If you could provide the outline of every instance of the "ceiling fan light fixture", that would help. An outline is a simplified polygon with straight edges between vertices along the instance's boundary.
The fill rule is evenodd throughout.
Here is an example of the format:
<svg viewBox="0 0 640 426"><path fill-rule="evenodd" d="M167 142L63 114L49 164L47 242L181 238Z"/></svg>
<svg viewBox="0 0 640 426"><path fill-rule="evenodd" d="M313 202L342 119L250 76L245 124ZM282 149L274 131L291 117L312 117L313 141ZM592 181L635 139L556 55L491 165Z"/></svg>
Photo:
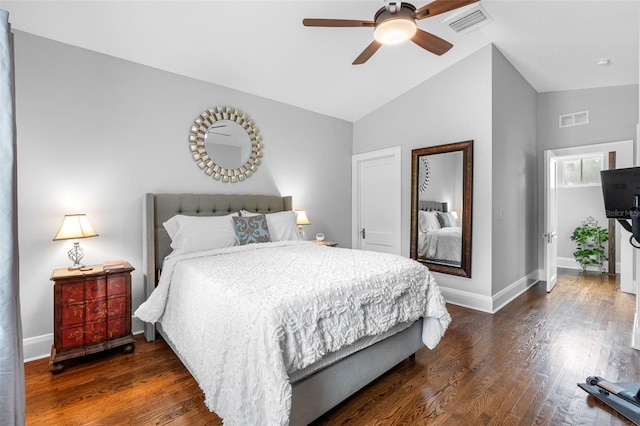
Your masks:
<svg viewBox="0 0 640 426"><path fill-rule="evenodd" d="M410 39L415 35L417 28L415 21L413 19L406 17L398 17L383 21L376 25L374 32L374 36L375 40L382 44L390 45L391 44L398 44Z"/></svg>

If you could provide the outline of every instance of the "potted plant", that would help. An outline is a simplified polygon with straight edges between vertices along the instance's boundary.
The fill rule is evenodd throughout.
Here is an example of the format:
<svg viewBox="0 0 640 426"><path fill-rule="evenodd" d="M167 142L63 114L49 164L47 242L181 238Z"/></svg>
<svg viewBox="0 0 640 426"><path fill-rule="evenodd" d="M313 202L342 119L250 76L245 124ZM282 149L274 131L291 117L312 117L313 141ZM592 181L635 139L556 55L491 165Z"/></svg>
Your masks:
<svg viewBox="0 0 640 426"><path fill-rule="evenodd" d="M604 272L603 262L606 258L604 244L608 239L608 231L598 225L598 223L593 217L589 216L580 226L576 227L570 239L577 243L577 248L573 254L575 259L581 266L583 272L586 272L588 266L597 266L600 272Z"/></svg>

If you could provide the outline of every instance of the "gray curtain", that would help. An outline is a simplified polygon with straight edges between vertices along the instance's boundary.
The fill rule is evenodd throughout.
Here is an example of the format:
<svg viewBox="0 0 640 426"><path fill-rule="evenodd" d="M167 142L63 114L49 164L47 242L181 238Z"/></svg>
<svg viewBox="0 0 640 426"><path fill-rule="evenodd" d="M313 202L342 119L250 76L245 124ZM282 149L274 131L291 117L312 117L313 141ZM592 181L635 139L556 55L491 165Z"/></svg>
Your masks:
<svg viewBox="0 0 640 426"><path fill-rule="evenodd" d="M25 398L23 340L21 323L19 289L17 226L16 137L14 91L13 40L7 11L0 9L0 425L6 426L15 425L25 425Z"/></svg>

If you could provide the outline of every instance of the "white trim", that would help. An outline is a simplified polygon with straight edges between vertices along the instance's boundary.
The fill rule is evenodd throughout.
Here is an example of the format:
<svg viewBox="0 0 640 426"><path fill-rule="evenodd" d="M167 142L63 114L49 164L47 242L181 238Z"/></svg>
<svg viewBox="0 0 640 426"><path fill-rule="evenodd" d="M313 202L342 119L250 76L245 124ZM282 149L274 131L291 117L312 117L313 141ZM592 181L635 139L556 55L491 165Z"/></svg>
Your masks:
<svg viewBox="0 0 640 426"><path fill-rule="evenodd" d="M504 289L497 293L493 297L493 313L497 312L509 303L539 282L539 271L535 270L526 276L517 280Z"/></svg>
<svg viewBox="0 0 640 426"><path fill-rule="evenodd" d="M446 302L460 306L488 313L492 313L492 299L491 297L465 291L439 286L440 289Z"/></svg>
<svg viewBox="0 0 640 426"><path fill-rule="evenodd" d="M24 362L27 362L45 358L50 356L51 348L53 344L53 333L23 339Z"/></svg>
<svg viewBox="0 0 640 426"><path fill-rule="evenodd" d="M635 327L632 329L631 342L631 347L635 349L640 350L640 327ZM638 317L638 313L637 311L634 317L634 324L640 324L640 320Z"/></svg>
<svg viewBox="0 0 640 426"><path fill-rule="evenodd" d="M456 305L492 314L494 314L540 281L542 270L535 270L526 276L517 280L504 289L499 292L492 297L441 286L439 287L446 302Z"/></svg>
<svg viewBox="0 0 640 426"><path fill-rule="evenodd" d="M562 257L558 257L558 267L561 268L576 270L580 270L582 269L579 263L573 258ZM587 266L587 271L598 272L598 269L594 266ZM620 274L620 262L616 262L616 272ZM608 264L606 261L603 265L605 272L608 272Z"/></svg>

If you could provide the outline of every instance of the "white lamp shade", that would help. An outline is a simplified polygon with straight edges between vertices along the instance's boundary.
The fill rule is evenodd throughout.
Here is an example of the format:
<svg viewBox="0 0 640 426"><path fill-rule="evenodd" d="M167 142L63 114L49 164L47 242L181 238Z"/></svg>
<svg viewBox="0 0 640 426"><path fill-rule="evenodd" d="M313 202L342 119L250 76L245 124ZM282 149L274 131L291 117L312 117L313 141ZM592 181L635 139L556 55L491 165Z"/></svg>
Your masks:
<svg viewBox="0 0 640 426"><path fill-rule="evenodd" d="M296 224L299 225L308 225L311 223L310 222L306 214L305 210L296 210L297 219Z"/></svg>
<svg viewBox="0 0 640 426"><path fill-rule="evenodd" d="M79 239L84 238L93 237L98 235L89 222L85 214L68 214L70 215L65 215L62 223L56 235L53 240Z"/></svg>

